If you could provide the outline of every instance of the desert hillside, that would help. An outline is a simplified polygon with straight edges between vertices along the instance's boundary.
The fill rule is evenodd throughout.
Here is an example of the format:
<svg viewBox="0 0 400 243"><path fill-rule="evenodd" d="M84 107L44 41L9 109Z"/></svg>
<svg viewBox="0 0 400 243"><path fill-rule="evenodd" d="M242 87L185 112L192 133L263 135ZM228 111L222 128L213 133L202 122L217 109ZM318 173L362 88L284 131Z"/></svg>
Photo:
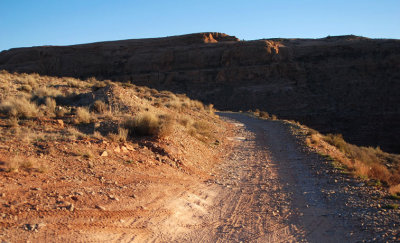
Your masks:
<svg viewBox="0 0 400 243"><path fill-rule="evenodd" d="M0 76L0 169L1 239L47 241L48 237L53 240L73 235L79 230L98 229L118 219L144 217L154 210L163 218L166 205L159 209L158 203L164 202L164 198L186 190L195 181L206 180L223 157L228 126L215 115L212 106L206 106L185 96L124 83L100 82L93 78L86 80L23 74L12 74L2 71ZM151 219L157 221L158 215L152 215ZM90 218L91 225L85 225ZM30 234L40 230L40 234Z"/></svg>
<svg viewBox="0 0 400 243"><path fill-rule="evenodd" d="M348 140L359 145L380 146L384 151L400 153L398 130L400 130L399 90L400 86L400 40L372 39L354 36L341 36L318 39L269 39L250 41L241 41L232 36L219 33L200 33L162 38L129 40L106 42L69 46L49 46L11 49L0 53L0 68L13 72L34 72L47 75L68 76L85 79L93 76L100 80L106 79L117 80L150 87L184 93L190 97L215 104L218 109L244 110L257 108L268 111L283 118L295 119L322 132L341 133Z"/></svg>

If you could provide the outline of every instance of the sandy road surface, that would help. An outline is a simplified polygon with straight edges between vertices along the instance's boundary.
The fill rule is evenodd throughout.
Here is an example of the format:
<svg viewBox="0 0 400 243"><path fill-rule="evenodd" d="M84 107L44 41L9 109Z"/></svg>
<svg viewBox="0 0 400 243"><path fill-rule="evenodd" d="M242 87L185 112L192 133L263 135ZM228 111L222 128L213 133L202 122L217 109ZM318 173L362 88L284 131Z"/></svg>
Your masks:
<svg viewBox="0 0 400 243"><path fill-rule="evenodd" d="M176 238L177 241L208 242L297 242L301 241L310 242L354 242L372 239L370 235L358 227L359 223L348 217L343 216L343 201L333 200L328 200L325 191L331 189L332 183L326 178L318 176L318 164L322 164L317 155L308 153L299 143L295 136L290 132L289 125L278 121L269 121L261 120L235 113L226 113L221 115L228 118L241 128L239 136L233 139L238 140L238 146L221 170L221 177L209 182L212 186L208 190L217 192L212 205L208 209L208 213L204 215L203 224L195 230Z"/></svg>

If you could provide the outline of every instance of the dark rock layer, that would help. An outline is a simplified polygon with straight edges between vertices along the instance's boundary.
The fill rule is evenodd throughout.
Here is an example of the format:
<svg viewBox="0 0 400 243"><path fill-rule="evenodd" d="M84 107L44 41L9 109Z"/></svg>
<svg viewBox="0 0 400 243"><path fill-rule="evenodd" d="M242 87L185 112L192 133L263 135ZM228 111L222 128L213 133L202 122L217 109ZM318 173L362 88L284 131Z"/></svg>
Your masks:
<svg viewBox="0 0 400 243"><path fill-rule="evenodd" d="M162 38L115 41L69 46L49 46L12 49L0 53L0 69L19 72L36 72L40 74L85 78L93 76L97 78L126 81L155 88L187 93L190 97L213 103L220 109L243 110L258 108L276 114L282 118L295 119L322 132L342 133L348 141L361 145L379 146L387 151L400 153L400 40L370 39L354 36L342 36L319 39L274 39L250 41L240 41L234 37L219 33L200 33L187 35Z"/></svg>

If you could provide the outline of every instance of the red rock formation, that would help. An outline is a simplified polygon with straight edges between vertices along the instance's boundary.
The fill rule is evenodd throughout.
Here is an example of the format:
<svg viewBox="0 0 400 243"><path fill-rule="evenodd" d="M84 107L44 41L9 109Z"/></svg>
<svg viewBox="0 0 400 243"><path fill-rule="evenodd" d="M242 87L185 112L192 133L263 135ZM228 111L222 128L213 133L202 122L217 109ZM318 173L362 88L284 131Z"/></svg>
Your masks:
<svg viewBox="0 0 400 243"><path fill-rule="evenodd" d="M370 39L354 36L329 37L321 39L276 39L249 41L240 41L235 37L219 33L200 33L162 38L129 40L57 47L53 46L11 49L0 53L0 69L21 72L37 72L41 74L78 77L83 78L94 76L100 79L130 81L136 84L187 93L191 97L214 103L220 109L244 110L257 108L266 110L281 117L298 120L323 132L340 132L351 142L363 145L379 145L385 150L400 153L400 40Z"/></svg>

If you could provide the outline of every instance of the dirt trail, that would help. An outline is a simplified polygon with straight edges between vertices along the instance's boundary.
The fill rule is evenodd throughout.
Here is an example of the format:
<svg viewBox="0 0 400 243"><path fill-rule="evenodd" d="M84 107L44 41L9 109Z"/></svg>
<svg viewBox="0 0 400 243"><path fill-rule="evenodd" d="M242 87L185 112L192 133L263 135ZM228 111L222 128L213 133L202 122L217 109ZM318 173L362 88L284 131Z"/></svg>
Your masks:
<svg viewBox="0 0 400 243"><path fill-rule="evenodd" d="M166 178L156 183L150 184L149 195L138 201L143 205L134 209L129 203L102 213L80 210L71 220L70 224L73 230L39 236L30 239L45 239L49 241L86 242L380 242L384 238L379 238L373 218L382 212L373 208L372 214L368 214L367 198L371 198L371 194L364 195L359 182L347 176L332 173L331 166L316 154L308 150L300 141L301 134L296 134L290 124L280 121L262 120L236 113L221 113L220 116L239 127L236 136L229 139L237 145L225 162L210 172L211 179L204 181L188 176L180 178ZM396 221L392 228L395 234L399 233ZM379 232L389 232L386 228ZM386 226L388 221L382 221Z"/></svg>
<svg viewBox="0 0 400 243"><path fill-rule="evenodd" d="M334 201L327 200L326 194L321 191L331 183L326 179L318 177L312 170L314 164L320 163L317 156L309 153L299 144L295 136L291 134L288 125L279 121L270 121L262 120L235 113L220 114L233 120L237 126L243 126L238 137L232 139L238 140L238 147L231 155L229 160L221 170L221 177L212 182L209 191L217 191L217 195L201 227L177 239L177 241L210 242L294 242L302 241L311 242L349 242L360 241L369 237L358 228L356 223L341 215L342 208Z"/></svg>
<svg viewBox="0 0 400 243"><path fill-rule="evenodd" d="M160 227L160 234L158 240L182 242L355 242L372 240L372 235L360 227L360 223L350 217L351 209L344 207L346 199L344 195L328 199L330 193L340 193L335 184L329 176L320 176L320 171L324 169L318 156L308 151L300 144L298 139L290 130L290 126L280 121L271 121L261 120L237 113L220 113L240 128L238 136L233 138L238 144L225 164L223 164L214 180L207 181L208 186L194 187L179 199L175 205L175 215L183 216L184 220L175 217L175 222L180 221L175 225L169 224L170 228ZM184 197L197 199L190 201L181 201Z"/></svg>

